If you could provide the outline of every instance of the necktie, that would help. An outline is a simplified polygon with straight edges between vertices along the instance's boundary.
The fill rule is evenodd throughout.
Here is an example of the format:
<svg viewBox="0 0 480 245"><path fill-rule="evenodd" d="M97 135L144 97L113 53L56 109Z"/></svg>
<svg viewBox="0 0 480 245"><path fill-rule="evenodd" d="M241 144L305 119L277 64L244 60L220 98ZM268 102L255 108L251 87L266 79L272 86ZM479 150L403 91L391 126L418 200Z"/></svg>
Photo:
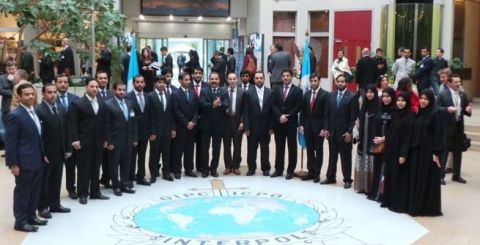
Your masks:
<svg viewBox="0 0 480 245"><path fill-rule="evenodd" d="M104 90L102 90L101 93L101 97L104 98L106 97L106 94Z"/></svg>
<svg viewBox="0 0 480 245"><path fill-rule="evenodd" d="M32 119L33 119L39 133L41 136L41 125L39 120L33 109L32 109L30 110L29 111L30 115L31 113Z"/></svg>
<svg viewBox="0 0 480 245"><path fill-rule="evenodd" d="M167 85L166 94L170 95L170 85Z"/></svg>
<svg viewBox="0 0 480 245"><path fill-rule="evenodd" d="M288 85L284 87L283 95L284 99L284 102L287 98L288 94Z"/></svg>
<svg viewBox="0 0 480 245"><path fill-rule="evenodd" d="M64 108L67 109L68 109L68 106L65 99L65 95L61 95L60 98L61 103Z"/></svg>
<svg viewBox="0 0 480 245"><path fill-rule="evenodd" d="M189 91L188 90L184 90L184 92L186 96L187 102L190 102L189 93Z"/></svg>
<svg viewBox="0 0 480 245"><path fill-rule="evenodd" d="M259 102L260 110L263 110L263 90L259 89L258 92Z"/></svg>
<svg viewBox="0 0 480 245"><path fill-rule="evenodd" d="M125 120L129 121L128 120L128 109L126 105L124 100L122 101L120 101L120 106L122 110Z"/></svg>
<svg viewBox="0 0 480 245"><path fill-rule="evenodd" d="M233 114L234 112L234 110L233 103L234 105L233 101L234 97L233 99L233 94L234 90L232 89L230 89L229 99L230 98L229 112Z"/></svg>
<svg viewBox="0 0 480 245"><path fill-rule="evenodd" d="M456 119L458 122L460 119L461 108L460 105L459 96L458 92L455 92L451 94L454 96L452 96L454 104L454 105L457 109L455 113Z"/></svg>
<svg viewBox="0 0 480 245"><path fill-rule="evenodd" d="M313 113L315 99L316 97L316 92L314 91L312 91L312 94L310 102L310 112Z"/></svg>
<svg viewBox="0 0 480 245"><path fill-rule="evenodd" d="M145 102L144 98L143 93L139 92L141 93L138 93L139 101L140 108L143 113L144 111L145 106Z"/></svg>
<svg viewBox="0 0 480 245"><path fill-rule="evenodd" d="M165 101L163 95L164 97L164 93L162 92L160 92L159 95L161 103L163 107L163 111L165 111L166 105L165 106Z"/></svg>
<svg viewBox="0 0 480 245"><path fill-rule="evenodd" d="M57 110L55 105L52 106L52 111L55 116L59 115L57 114Z"/></svg>
<svg viewBox="0 0 480 245"><path fill-rule="evenodd" d="M243 88L244 86L244 90L248 90L248 85L246 85L244 84Z"/></svg>
<svg viewBox="0 0 480 245"><path fill-rule="evenodd" d="M198 98L200 94L199 91L200 93L199 89L199 85L197 84L195 84L195 93Z"/></svg>
<svg viewBox="0 0 480 245"><path fill-rule="evenodd" d="M342 99L343 93L339 92L338 91L337 100L337 108L338 108L340 103Z"/></svg>

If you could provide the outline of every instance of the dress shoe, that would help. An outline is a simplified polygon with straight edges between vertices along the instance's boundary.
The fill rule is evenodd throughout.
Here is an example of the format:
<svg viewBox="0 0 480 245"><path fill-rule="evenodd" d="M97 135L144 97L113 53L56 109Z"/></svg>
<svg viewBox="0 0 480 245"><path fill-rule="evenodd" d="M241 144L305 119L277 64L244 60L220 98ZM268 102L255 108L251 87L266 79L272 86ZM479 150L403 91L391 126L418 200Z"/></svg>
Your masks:
<svg viewBox="0 0 480 245"><path fill-rule="evenodd" d="M452 168L446 168L445 171L445 173L452 173Z"/></svg>
<svg viewBox="0 0 480 245"><path fill-rule="evenodd" d="M169 174L163 174L162 176L162 180L163 179L167 181L174 181L174 178Z"/></svg>
<svg viewBox="0 0 480 245"><path fill-rule="evenodd" d="M283 173L277 171L273 171L275 172L269 177L273 178L281 176L283 176Z"/></svg>
<svg viewBox="0 0 480 245"><path fill-rule="evenodd" d="M14 229L18 231L29 232L37 232L38 228L39 227L32 225L28 224L24 224L22 225L16 225L15 224Z"/></svg>
<svg viewBox="0 0 480 245"><path fill-rule="evenodd" d="M192 178L197 178L197 174L196 174L192 171L186 171L185 174L185 176L194 177Z"/></svg>
<svg viewBox="0 0 480 245"><path fill-rule="evenodd" d="M294 174L292 173L287 173L285 178L287 179L285 180L289 180L293 178L294 176Z"/></svg>
<svg viewBox="0 0 480 245"><path fill-rule="evenodd" d="M268 177L270 174L268 170L264 170L263 172L262 170L263 176Z"/></svg>
<svg viewBox="0 0 480 245"><path fill-rule="evenodd" d="M174 176L174 178L178 180L181 179L181 174L179 173L175 173Z"/></svg>
<svg viewBox="0 0 480 245"><path fill-rule="evenodd" d="M42 218L47 219L51 219L52 217L52 216L49 210L47 209L43 209L38 211L38 216L40 216Z"/></svg>
<svg viewBox="0 0 480 245"><path fill-rule="evenodd" d="M313 178L313 182L315 183L319 183L320 182L320 178L321 177L317 176Z"/></svg>
<svg viewBox="0 0 480 245"><path fill-rule="evenodd" d="M31 225L41 226L45 226L49 223L48 222L47 220L42 220L37 218L37 217L33 217L35 218L28 220L28 223Z"/></svg>
<svg viewBox="0 0 480 245"><path fill-rule="evenodd" d="M446 183L443 177L440 181L441 185L446 185Z"/></svg>
<svg viewBox="0 0 480 245"><path fill-rule="evenodd" d="M217 172L218 171L211 171L211 176L217 178L219 176Z"/></svg>
<svg viewBox="0 0 480 245"><path fill-rule="evenodd" d="M236 175L241 175L241 171L237 168L236 169L232 169L232 172Z"/></svg>
<svg viewBox="0 0 480 245"><path fill-rule="evenodd" d="M74 192L69 192L69 194L68 195L70 199L74 200L78 199L78 197L77 193L73 191Z"/></svg>
<svg viewBox="0 0 480 245"><path fill-rule="evenodd" d="M454 177L456 178L452 178L452 182L453 181L460 183L465 184L468 182L466 180L461 177Z"/></svg>
<svg viewBox="0 0 480 245"><path fill-rule="evenodd" d="M110 199L109 197L102 194L103 193L99 193L95 195L91 195L90 198L91 199L106 200Z"/></svg>
<svg viewBox="0 0 480 245"><path fill-rule="evenodd" d="M150 182L148 181L144 178L140 179L137 179L136 183L139 185L148 186L150 186Z"/></svg>
<svg viewBox="0 0 480 245"><path fill-rule="evenodd" d="M156 177L151 177L150 182L152 184L156 182Z"/></svg>
<svg viewBox="0 0 480 245"><path fill-rule="evenodd" d="M121 192L120 188L114 188L113 191L114 195L117 196L122 196L122 190Z"/></svg>
<svg viewBox="0 0 480 245"><path fill-rule="evenodd" d="M209 172L208 171L204 171L201 176L203 177L201 178L207 178L209 176Z"/></svg>
<svg viewBox="0 0 480 245"><path fill-rule="evenodd" d="M345 184L344 182L344 189L348 189L351 188L351 183L350 182L346 182Z"/></svg>
<svg viewBox="0 0 480 245"><path fill-rule="evenodd" d="M88 200L87 202L87 197L79 197L79 203L83 205L87 204Z"/></svg>
<svg viewBox="0 0 480 245"><path fill-rule="evenodd" d="M251 176L255 175L255 171L253 170L248 170L246 176Z"/></svg>
<svg viewBox="0 0 480 245"><path fill-rule="evenodd" d="M121 191L125 193L132 194L134 194L136 191L129 187L124 187L120 189L122 190Z"/></svg>
<svg viewBox="0 0 480 245"><path fill-rule="evenodd" d="M59 205L55 207L50 207L50 212L53 213L69 213L71 212L70 208L63 207L62 205Z"/></svg>
<svg viewBox="0 0 480 245"><path fill-rule="evenodd" d="M301 177L302 181L306 181L314 179L313 175L309 174L306 175Z"/></svg>
<svg viewBox="0 0 480 245"><path fill-rule="evenodd" d="M324 185L329 184L335 184L336 182L336 180L329 179L325 179L325 180L320 183L320 184Z"/></svg>
<svg viewBox="0 0 480 245"><path fill-rule="evenodd" d="M230 169L225 169L225 172L224 170L223 175L230 175L228 174L232 173Z"/></svg>

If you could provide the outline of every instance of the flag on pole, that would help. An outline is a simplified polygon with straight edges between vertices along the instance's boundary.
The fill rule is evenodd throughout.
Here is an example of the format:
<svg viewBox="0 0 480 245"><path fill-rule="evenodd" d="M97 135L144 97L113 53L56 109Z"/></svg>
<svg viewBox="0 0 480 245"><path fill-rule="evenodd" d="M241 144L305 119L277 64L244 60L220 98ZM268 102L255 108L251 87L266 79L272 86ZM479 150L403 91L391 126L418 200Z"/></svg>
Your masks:
<svg viewBox="0 0 480 245"><path fill-rule="evenodd" d="M311 73L310 66L310 58L309 51L308 38L306 38L303 50L302 66L301 75L301 90L302 88L304 94L309 88L309 77Z"/></svg>
<svg viewBox="0 0 480 245"><path fill-rule="evenodd" d="M128 73L127 78L127 92L129 92L133 90L133 78L140 73L139 72L137 57L136 45L135 36L132 34L130 38L131 48L130 56Z"/></svg>

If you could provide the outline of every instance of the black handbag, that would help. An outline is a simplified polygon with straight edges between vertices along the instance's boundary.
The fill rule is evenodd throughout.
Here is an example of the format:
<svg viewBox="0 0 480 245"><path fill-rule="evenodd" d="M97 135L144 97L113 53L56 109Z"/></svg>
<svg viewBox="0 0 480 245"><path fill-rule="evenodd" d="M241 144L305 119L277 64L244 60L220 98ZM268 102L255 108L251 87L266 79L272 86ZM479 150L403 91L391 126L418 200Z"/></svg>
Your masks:
<svg viewBox="0 0 480 245"><path fill-rule="evenodd" d="M471 138L469 138L464 132L463 136L463 140L462 151L465 152L469 149L467 148L470 148L471 144Z"/></svg>

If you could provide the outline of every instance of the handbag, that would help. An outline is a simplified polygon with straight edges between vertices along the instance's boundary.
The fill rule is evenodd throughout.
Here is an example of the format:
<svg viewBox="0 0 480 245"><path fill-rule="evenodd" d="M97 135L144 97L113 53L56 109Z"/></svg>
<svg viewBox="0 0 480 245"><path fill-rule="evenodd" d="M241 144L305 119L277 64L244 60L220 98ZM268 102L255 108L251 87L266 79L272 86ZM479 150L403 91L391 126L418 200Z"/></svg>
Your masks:
<svg viewBox="0 0 480 245"><path fill-rule="evenodd" d="M463 140L462 151L465 152L470 148L471 144L471 140L464 132L463 136Z"/></svg>
<svg viewBox="0 0 480 245"><path fill-rule="evenodd" d="M371 149L371 153L375 154L379 154L383 153L385 146L385 142L383 142L379 144L374 144Z"/></svg>

